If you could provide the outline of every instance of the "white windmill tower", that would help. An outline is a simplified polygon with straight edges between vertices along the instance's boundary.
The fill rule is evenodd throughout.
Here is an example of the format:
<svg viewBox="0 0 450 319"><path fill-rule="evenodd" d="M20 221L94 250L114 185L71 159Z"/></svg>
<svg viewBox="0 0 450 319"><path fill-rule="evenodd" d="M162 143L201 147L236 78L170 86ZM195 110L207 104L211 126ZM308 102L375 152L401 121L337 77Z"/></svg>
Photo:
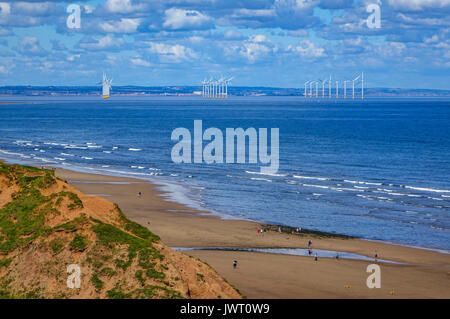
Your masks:
<svg viewBox="0 0 450 319"><path fill-rule="evenodd" d="M325 84L327 83L327 79L324 80L320 82L322 82L322 98L324 98L325 94Z"/></svg>
<svg viewBox="0 0 450 319"><path fill-rule="evenodd" d="M332 86L332 78L330 74L329 80L328 84L329 82L329 97L331 100L331 94L332 96L331 92Z"/></svg>
<svg viewBox="0 0 450 319"><path fill-rule="evenodd" d="M208 98L212 98L213 90L213 78L210 78L208 81Z"/></svg>
<svg viewBox="0 0 450 319"><path fill-rule="evenodd" d="M213 88L212 97L215 98L217 98L217 87L218 81L215 79L214 78L212 82Z"/></svg>
<svg viewBox="0 0 450 319"><path fill-rule="evenodd" d="M340 81L336 80L336 99L338 99L339 95L339 88L338 90L339 86L339 82Z"/></svg>
<svg viewBox="0 0 450 319"><path fill-rule="evenodd" d="M220 99L225 98L225 79L221 73L220 79L218 81L219 89L218 98Z"/></svg>
<svg viewBox="0 0 450 319"><path fill-rule="evenodd" d="M352 81L352 97L354 100L355 96L355 82L359 80L361 77L361 75L359 75L353 80Z"/></svg>
<svg viewBox="0 0 450 319"><path fill-rule="evenodd" d="M206 95L206 89L207 83L208 83L206 79L205 78L202 82L201 80L202 88L202 97L205 97Z"/></svg>
<svg viewBox="0 0 450 319"><path fill-rule="evenodd" d="M235 77L231 77L225 80L225 97L227 100L228 96L228 86L234 78Z"/></svg>
<svg viewBox="0 0 450 319"><path fill-rule="evenodd" d="M362 72L361 77L361 99L364 100L364 72Z"/></svg>
<svg viewBox="0 0 450 319"><path fill-rule="evenodd" d="M307 97L307 85L308 85L310 81L306 81L304 84L304 95L306 99Z"/></svg>
<svg viewBox="0 0 450 319"><path fill-rule="evenodd" d="M344 80L344 99L346 99L347 91L347 82L353 82L350 80Z"/></svg>
<svg viewBox="0 0 450 319"><path fill-rule="evenodd" d="M103 72L102 82L96 83L102 85L102 98L105 99L109 98L110 96L110 90L112 87L112 79L108 79L105 73Z"/></svg>

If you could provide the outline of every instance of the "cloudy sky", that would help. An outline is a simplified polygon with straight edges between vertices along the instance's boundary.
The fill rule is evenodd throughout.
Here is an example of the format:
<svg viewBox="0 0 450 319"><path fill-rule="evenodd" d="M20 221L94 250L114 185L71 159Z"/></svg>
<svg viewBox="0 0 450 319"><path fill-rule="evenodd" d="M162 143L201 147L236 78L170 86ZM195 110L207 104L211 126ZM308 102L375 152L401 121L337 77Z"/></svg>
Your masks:
<svg viewBox="0 0 450 319"><path fill-rule="evenodd" d="M330 74L338 80L354 78L359 72L364 71L367 85L375 87L431 88L450 89L450 0L162 0L22 1L0 0L0 85L95 85L100 79L102 71L113 77L115 85L195 85L205 78L222 74L236 77L232 85L254 86L303 87L304 80L324 78ZM81 28L69 28L67 8L72 4L78 4L81 9ZM367 6L377 4L381 11L381 28L369 28Z"/></svg>

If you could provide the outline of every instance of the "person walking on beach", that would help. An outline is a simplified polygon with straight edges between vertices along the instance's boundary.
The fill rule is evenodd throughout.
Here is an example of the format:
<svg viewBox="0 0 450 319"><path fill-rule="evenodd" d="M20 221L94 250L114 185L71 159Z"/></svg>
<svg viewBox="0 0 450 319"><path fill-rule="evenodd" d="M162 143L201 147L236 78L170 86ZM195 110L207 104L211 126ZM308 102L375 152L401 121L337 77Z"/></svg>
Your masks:
<svg viewBox="0 0 450 319"><path fill-rule="evenodd" d="M375 252L375 256L374 254L375 263L376 262L378 258L378 254L376 250Z"/></svg>
<svg viewBox="0 0 450 319"><path fill-rule="evenodd" d="M142 194L140 193L142 192L138 192L137 196L138 194L138 197L141 197Z"/></svg>
<svg viewBox="0 0 450 319"><path fill-rule="evenodd" d="M317 253L315 253L315 257L314 260L317 261L318 261L318 257Z"/></svg>
<svg viewBox="0 0 450 319"><path fill-rule="evenodd" d="M233 263L233 267L235 270L237 266L237 262L235 259Z"/></svg>
<svg viewBox="0 0 450 319"><path fill-rule="evenodd" d="M312 244L312 242L310 239L308 242L308 248L311 248Z"/></svg>

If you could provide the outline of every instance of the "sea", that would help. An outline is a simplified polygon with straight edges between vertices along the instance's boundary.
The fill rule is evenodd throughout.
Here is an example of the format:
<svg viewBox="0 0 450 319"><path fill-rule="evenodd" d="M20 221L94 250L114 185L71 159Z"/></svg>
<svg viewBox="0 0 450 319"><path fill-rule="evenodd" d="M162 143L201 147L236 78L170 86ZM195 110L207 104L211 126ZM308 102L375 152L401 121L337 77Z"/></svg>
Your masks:
<svg viewBox="0 0 450 319"><path fill-rule="evenodd" d="M368 98L364 100L314 99L299 97L234 97L218 100L187 96L126 97L114 96L107 100L96 97L30 97L1 97L2 101L15 102L0 105L0 158L12 163L52 166L87 172L147 179L162 186L167 192L166 199L211 212L225 218L251 220L342 234L412 246L437 249L448 253L450 249L450 98ZM279 169L276 173L263 174L260 169L263 164L238 163L220 164L194 163L173 163L171 155L175 143L170 137L175 128L186 128L193 134L194 120L202 120L203 129L215 127L225 133L227 128L279 129Z"/></svg>

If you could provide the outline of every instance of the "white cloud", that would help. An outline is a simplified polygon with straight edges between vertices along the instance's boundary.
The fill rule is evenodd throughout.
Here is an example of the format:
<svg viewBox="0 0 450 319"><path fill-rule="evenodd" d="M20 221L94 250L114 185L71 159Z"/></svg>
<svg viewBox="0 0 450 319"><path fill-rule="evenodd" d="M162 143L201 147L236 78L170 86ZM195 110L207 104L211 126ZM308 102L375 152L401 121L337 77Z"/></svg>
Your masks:
<svg viewBox="0 0 450 319"><path fill-rule="evenodd" d="M165 17L163 27L174 30L181 29L190 28L188 29L198 28L196 29L207 27L211 25L212 21L211 17L207 16L200 12L195 10L186 10L175 8L171 8L165 11Z"/></svg>
<svg viewBox="0 0 450 319"><path fill-rule="evenodd" d="M83 6L86 14L90 14L94 12L95 8L94 6L90 5L85 5Z"/></svg>
<svg viewBox="0 0 450 319"><path fill-rule="evenodd" d="M79 59L80 58L80 54L74 54L76 55L72 55L68 57L67 58L68 61L72 62L76 59Z"/></svg>
<svg viewBox="0 0 450 319"><path fill-rule="evenodd" d="M31 15L40 15L48 13L50 10L54 9L54 4L53 4L49 2L38 2L34 3L30 2L23 2L19 1L21 2L15 2L13 5L13 12L22 14Z"/></svg>
<svg viewBox="0 0 450 319"><path fill-rule="evenodd" d="M260 43L270 43L271 41L264 35L253 35L250 39L251 42Z"/></svg>
<svg viewBox="0 0 450 319"><path fill-rule="evenodd" d="M177 63L190 60L196 58L196 54L191 49L179 44L172 45L163 43L149 43L150 47L148 49L150 53L158 54L162 62L173 63Z"/></svg>
<svg viewBox="0 0 450 319"><path fill-rule="evenodd" d="M0 28L0 36L9 36L13 34L13 33L10 29Z"/></svg>
<svg viewBox="0 0 450 319"><path fill-rule="evenodd" d="M0 67L0 74L5 74L5 75L9 73L9 71L5 68L7 67L1 66Z"/></svg>
<svg viewBox="0 0 450 319"><path fill-rule="evenodd" d="M119 20L121 21L104 22L100 24L100 27L103 31L113 33L132 33L136 32L138 27L139 27L141 20L139 19L123 18Z"/></svg>
<svg viewBox="0 0 450 319"><path fill-rule="evenodd" d="M450 22L448 19L444 18L421 18L413 17L406 15L402 13L398 13L400 14L397 14L397 18L403 23L413 25L421 25L433 27L440 26L450 26Z"/></svg>
<svg viewBox="0 0 450 319"><path fill-rule="evenodd" d="M244 39L243 38L243 34L239 31L232 29L228 29L224 34L225 39L234 40Z"/></svg>
<svg viewBox="0 0 450 319"><path fill-rule="evenodd" d="M241 55L245 56L248 60L249 62L253 63L261 59L272 51L269 47L258 43L250 42L244 44L244 50L241 51Z"/></svg>
<svg viewBox="0 0 450 319"><path fill-rule="evenodd" d="M36 37L32 37L24 36L18 43L16 49L19 52L23 54L36 55L45 55L46 51L41 47L37 38Z"/></svg>
<svg viewBox="0 0 450 319"><path fill-rule="evenodd" d="M300 42L300 46L295 46L289 45L287 49L287 50L298 54L303 57L316 58L322 57L326 55L324 49L316 46L314 43L309 40L304 40Z"/></svg>
<svg viewBox="0 0 450 319"><path fill-rule="evenodd" d="M200 36L191 36L190 38L189 36L189 41L193 43L200 43L204 41L204 38Z"/></svg>
<svg viewBox="0 0 450 319"><path fill-rule="evenodd" d="M105 37L97 38L92 39L94 40L82 41L79 45L80 47L85 49L92 50L97 50L112 49L120 47L124 42L125 41L121 38L114 38L110 36L103 36Z"/></svg>
<svg viewBox="0 0 450 319"><path fill-rule="evenodd" d="M134 58L130 59L130 62L134 65L139 66L150 67L151 65L151 63L142 59L137 57L138 58Z"/></svg>
<svg viewBox="0 0 450 319"><path fill-rule="evenodd" d="M137 5L133 4L131 0L107 0L105 4L105 6L106 10L112 13L120 13L125 14L134 12L142 10L146 7L142 4Z"/></svg>
<svg viewBox="0 0 450 319"><path fill-rule="evenodd" d="M388 0L389 5L393 8L397 10L418 11L430 8L432 9L441 8L445 7L450 6L450 0Z"/></svg>
<svg viewBox="0 0 450 319"><path fill-rule="evenodd" d="M243 8L241 9L237 9L229 16L232 18L250 18L248 17L255 18L263 18L274 17L276 12L272 9L247 9Z"/></svg>
<svg viewBox="0 0 450 319"><path fill-rule="evenodd" d="M10 14L11 8L9 3L4 2L0 2L0 16L5 16Z"/></svg>

